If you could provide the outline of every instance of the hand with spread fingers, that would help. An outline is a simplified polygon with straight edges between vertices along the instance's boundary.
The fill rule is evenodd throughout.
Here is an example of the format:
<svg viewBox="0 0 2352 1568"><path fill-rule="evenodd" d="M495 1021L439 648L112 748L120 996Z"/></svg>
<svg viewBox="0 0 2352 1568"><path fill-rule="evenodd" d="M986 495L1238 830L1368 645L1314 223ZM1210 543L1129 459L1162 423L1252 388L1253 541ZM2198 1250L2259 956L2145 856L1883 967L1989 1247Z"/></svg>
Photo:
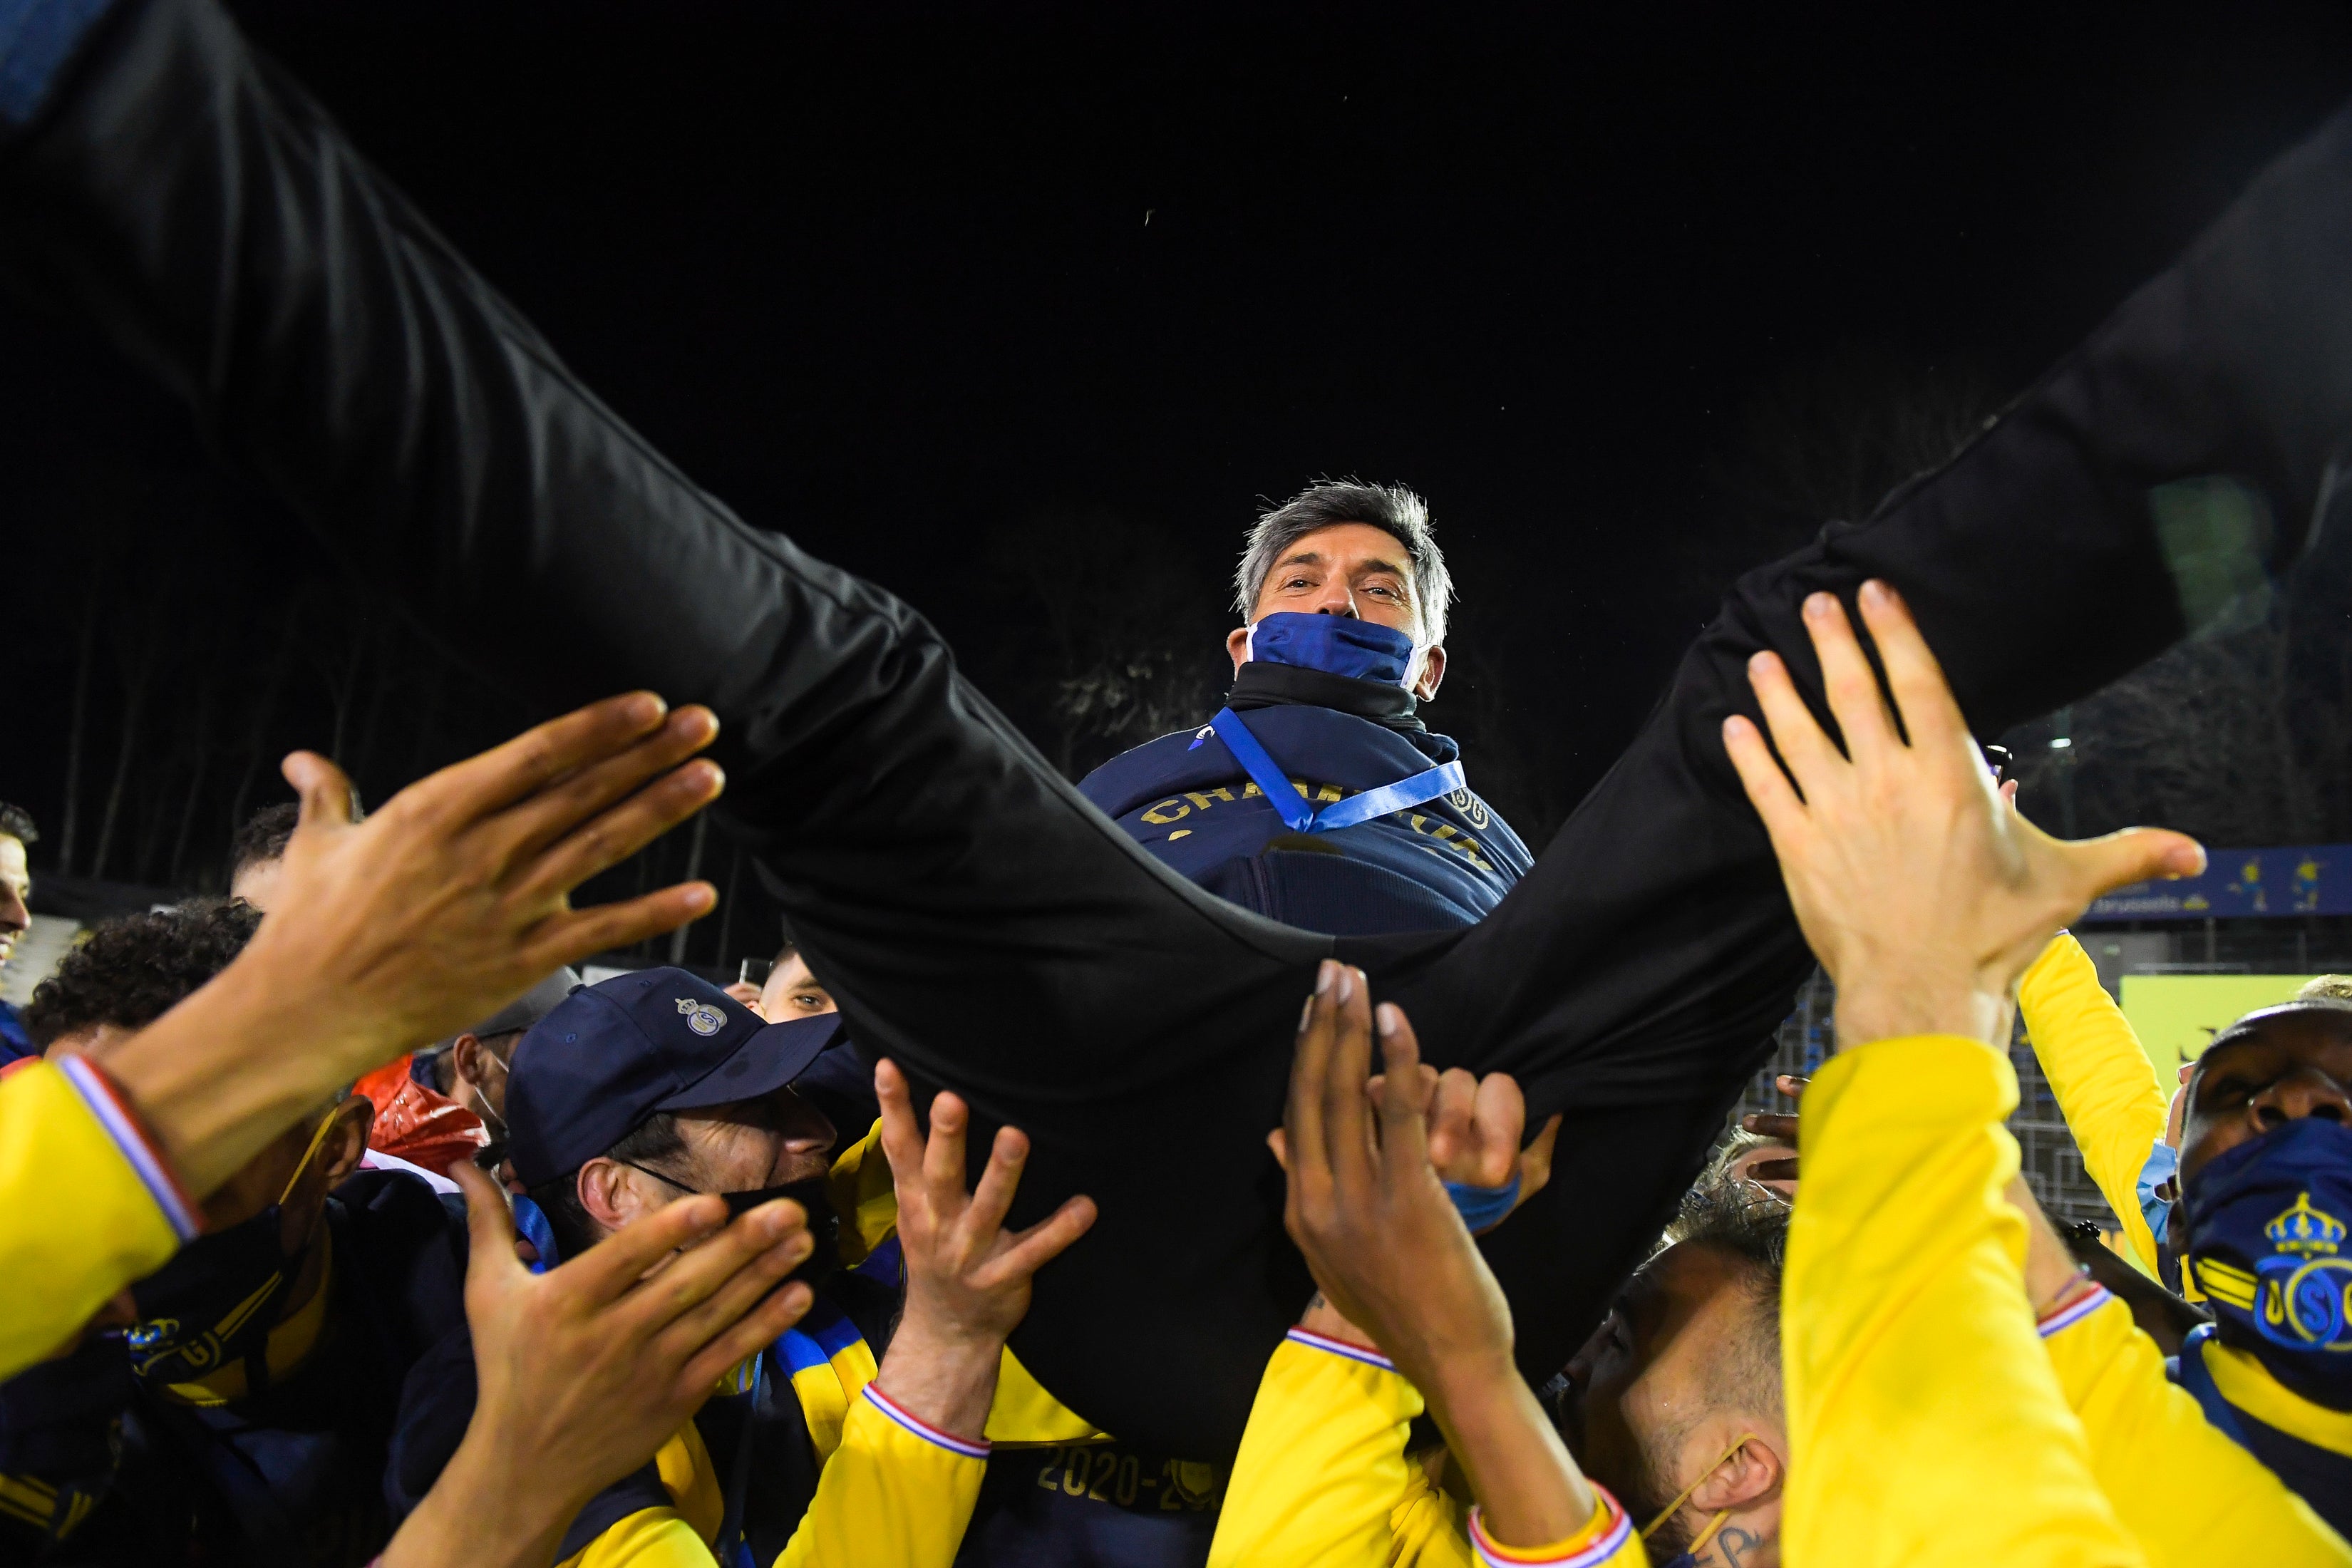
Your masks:
<svg viewBox="0 0 2352 1568"><path fill-rule="evenodd" d="M1743 715L1724 721L1724 743L1769 833L1801 928L1838 988L1837 1037L1841 1048L1900 1035L1950 1034L2002 1043L2014 984L2052 936L2103 892L2131 882L2201 871L2204 852L2184 835L2137 827L2084 842L2060 841L2038 830L2002 800L1936 660L1895 591L1873 580L1858 595L1862 616L1887 675L1884 692L1841 603L1828 593L1811 595L1803 610L1843 750L1807 708L1781 659L1767 650L1750 659L1749 676L1771 739Z"/></svg>
<svg viewBox="0 0 2352 1568"><path fill-rule="evenodd" d="M326 1094L416 1045L452 1033L509 1001L559 966L678 927L712 908L717 895L708 882L687 882L613 905L574 910L570 892L710 803L724 783L716 764L694 757L716 737L717 720L703 707L671 710L642 691L589 705L408 786L362 823L351 822L349 781L326 758L298 752L284 771L301 795L301 817L284 857L283 883L252 942L226 972L150 1027L91 1056L148 1118L184 1184L199 1198Z"/></svg>
<svg viewBox="0 0 2352 1568"><path fill-rule="evenodd" d="M881 1110L882 1142L898 1198L897 1229L906 1263L905 1309L876 1379L877 1387L913 1415L959 1437L982 1437L1005 1341L1027 1312L1034 1274L1090 1228L1097 1212L1092 1199L1077 1194L1025 1231L1003 1229L1028 1152L1027 1136L1011 1127L999 1130L977 1187L965 1187L968 1108L957 1095L941 1091L931 1101L928 1140L918 1125L907 1080L893 1061L877 1062L874 1079Z"/></svg>
<svg viewBox="0 0 2352 1568"><path fill-rule="evenodd" d="M721 1200L701 1195L667 1205L636 1220L565 1266L534 1277L517 1260L508 1202L488 1176L462 1162L450 1173L466 1189L472 1245L465 1291L480 1392L457 1454L385 1551L384 1568L495 1567L549 1563L572 1519L594 1493L640 1467L694 1415L721 1376L797 1322L812 1300L806 1284L778 1285L808 1254L813 1241L799 1206L780 1199L728 1223Z"/></svg>
<svg viewBox="0 0 2352 1568"><path fill-rule="evenodd" d="M1377 1009L1384 1069L1377 1100L1367 1094L1373 1016L1363 973L1327 961L1298 1036L1283 1127L1268 1139L1288 1178L1285 1220L1329 1307L1372 1341L1420 1390L1480 1501L1486 1527L1498 1541L1538 1542L1568 1539L1590 1521L1597 1500L1514 1364L1510 1310L1430 1158L1432 1110L1437 1085L1421 1063L1412 1025L1393 1004Z"/></svg>

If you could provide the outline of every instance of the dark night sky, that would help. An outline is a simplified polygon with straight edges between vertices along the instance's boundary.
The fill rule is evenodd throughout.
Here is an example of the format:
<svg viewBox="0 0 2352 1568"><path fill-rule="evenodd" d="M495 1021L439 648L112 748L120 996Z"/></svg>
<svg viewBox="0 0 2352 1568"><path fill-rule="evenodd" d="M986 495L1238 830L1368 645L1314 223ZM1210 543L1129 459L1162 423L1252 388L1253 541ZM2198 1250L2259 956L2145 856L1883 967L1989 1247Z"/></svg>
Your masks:
<svg viewBox="0 0 2352 1568"><path fill-rule="evenodd" d="M233 8L614 406L746 517L883 582L934 617L988 679L1023 615L981 566L993 531L1052 509L1108 509L1162 543L1120 563L1123 574L1221 575L1256 500L1330 472L1401 479L1428 493L1468 598L1463 629L1508 662L1510 722L1532 737L1549 797L1570 801L1619 750L1747 544L1713 478L1761 400L1840 353L1862 349L1924 374L1971 373L2002 394L2021 386L2186 241L2246 177L2352 89L2352 17L2335 5L1427 7L656 5L250 0ZM22 498L75 469L197 461L178 416L86 336L0 306L0 466ZM69 545L12 525L13 587L40 645L22 658L0 789L53 812L71 656ZM301 557L281 523L249 567L265 577Z"/></svg>

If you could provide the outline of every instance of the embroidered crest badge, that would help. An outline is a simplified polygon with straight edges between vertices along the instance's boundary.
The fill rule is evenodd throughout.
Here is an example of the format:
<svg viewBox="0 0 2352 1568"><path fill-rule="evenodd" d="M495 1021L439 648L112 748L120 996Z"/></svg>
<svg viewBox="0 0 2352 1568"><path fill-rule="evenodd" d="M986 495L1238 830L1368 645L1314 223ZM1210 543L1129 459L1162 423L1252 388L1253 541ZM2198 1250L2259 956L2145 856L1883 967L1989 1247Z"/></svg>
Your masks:
<svg viewBox="0 0 2352 1568"><path fill-rule="evenodd" d="M677 1012L686 1017L688 1027L698 1036L706 1037L717 1035L726 1025L725 1016L708 1004L695 998L675 998Z"/></svg>

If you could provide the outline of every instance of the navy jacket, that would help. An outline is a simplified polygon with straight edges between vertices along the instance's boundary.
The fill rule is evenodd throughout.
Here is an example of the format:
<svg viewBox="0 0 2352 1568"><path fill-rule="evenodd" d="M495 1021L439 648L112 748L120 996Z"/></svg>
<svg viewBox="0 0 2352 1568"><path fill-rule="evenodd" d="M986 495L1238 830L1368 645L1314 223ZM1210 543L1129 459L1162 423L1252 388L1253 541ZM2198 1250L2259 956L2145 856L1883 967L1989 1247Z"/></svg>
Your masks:
<svg viewBox="0 0 2352 1568"><path fill-rule="evenodd" d="M1206 731L1166 735L1114 758L1081 781L1080 791L1159 859L1209 891L1287 924L1337 935L1370 935L1462 927L1479 921L1532 866L1531 855L1515 832L1467 787L1417 807L1327 833L1292 833L1220 739ZM1343 678L1250 663L1236 681L1233 707L1273 758L1317 805L1399 781L1457 758L1455 742L1419 728L1400 691ZM1306 700L1309 693L1371 710L1391 710L1386 721Z"/></svg>
<svg viewBox="0 0 2352 1568"><path fill-rule="evenodd" d="M107 1336L0 1385L0 1468L16 1484L6 1494L20 1506L0 1508L0 1562L146 1565L191 1563L275 1568L357 1568L383 1552L394 1523L385 1495L390 1456L398 1442L403 1384L439 1342L464 1339L463 1285L467 1243L462 1215L424 1183L401 1172L360 1172L334 1190L323 1216L333 1237L332 1304L324 1337L286 1381L222 1407L181 1406L149 1392L131 1376L121 1339Z"/></svg>

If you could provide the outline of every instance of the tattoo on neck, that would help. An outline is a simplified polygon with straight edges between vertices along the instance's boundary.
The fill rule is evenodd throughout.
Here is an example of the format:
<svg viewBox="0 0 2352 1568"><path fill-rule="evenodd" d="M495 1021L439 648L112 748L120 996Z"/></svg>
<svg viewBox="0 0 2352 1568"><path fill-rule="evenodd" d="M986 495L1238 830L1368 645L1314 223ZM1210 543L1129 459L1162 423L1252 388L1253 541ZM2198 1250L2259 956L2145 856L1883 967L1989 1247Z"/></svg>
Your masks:
<svg viewBox="0 0 2352 1568"><path fill-rule="evenodd" d="M1727 1526L1697 1556L1696 1563L1714 1568L1741 1568L1757 1547L1762 1543L1759 1535L1736 1526Z"/></svg>

